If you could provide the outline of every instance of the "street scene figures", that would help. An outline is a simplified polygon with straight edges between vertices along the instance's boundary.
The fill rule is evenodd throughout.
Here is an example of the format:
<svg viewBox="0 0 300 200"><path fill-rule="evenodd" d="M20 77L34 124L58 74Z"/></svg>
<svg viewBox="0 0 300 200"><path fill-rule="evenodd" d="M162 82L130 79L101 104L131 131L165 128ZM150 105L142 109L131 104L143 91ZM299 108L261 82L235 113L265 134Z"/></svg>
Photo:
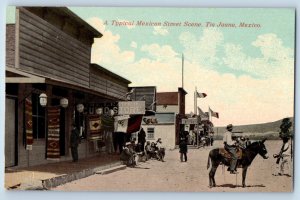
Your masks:
<svg viewBox="0 0 300 200"><path fill-rule="evenodd" d="M104 7L67 7L25 6L7 7L6 31L5 96L5 153L5 189L12 190L109 191L200 192L292 192L294 177L294 118L295 10L291 8L190 8Z"/></svg>

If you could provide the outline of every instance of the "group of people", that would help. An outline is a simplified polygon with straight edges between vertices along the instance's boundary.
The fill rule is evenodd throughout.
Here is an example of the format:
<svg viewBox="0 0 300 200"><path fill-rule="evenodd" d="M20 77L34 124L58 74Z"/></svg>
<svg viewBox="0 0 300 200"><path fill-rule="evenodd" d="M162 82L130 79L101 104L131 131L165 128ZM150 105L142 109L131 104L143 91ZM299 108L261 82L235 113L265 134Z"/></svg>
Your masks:
<svg viewBox="0 0 300 200"><path fill-rule="evenodd" d="M130 142L126 142L121 153L120 157L121 161L128 166L133 167L134 167L141 161L146 161L153 158L158 160L164 162L165 152L165 148L163 147L161 138L160 138L155 142L146 141L145 132L142 127L138 134L138 140L137 142L135 137Z"/></svg>
<svg viewBox="0 0 300 200"><path fill-rule="evenodd" d="M194 131L190 131L189 135L188 136L188 141L187 139L188 144L195 146L199 147L197 148L208 146L213 146L214 140L214 133L211 129L210 131L206 130L207 131L198 131L200 132Z"/></svg>

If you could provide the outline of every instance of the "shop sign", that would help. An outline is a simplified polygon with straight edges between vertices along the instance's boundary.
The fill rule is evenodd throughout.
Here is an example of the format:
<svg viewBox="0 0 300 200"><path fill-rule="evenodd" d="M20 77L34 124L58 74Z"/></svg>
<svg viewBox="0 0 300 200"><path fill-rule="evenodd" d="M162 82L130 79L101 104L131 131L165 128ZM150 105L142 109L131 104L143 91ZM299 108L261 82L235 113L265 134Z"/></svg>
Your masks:
<svg viewBox="0 0 300 200"><path fill-rule="evenodd" d="M182 124L198 124L199 120L198 122L198 118L190 118L186 119L182 119L181 125Z"/></svg>
<svg viewBox="0 0 300 200"><path fill-rule="evenodd" d="M141 114L145 114L145 101L121 101L123 102L118 102L118 114L120 115L124 115Z"/></svg>

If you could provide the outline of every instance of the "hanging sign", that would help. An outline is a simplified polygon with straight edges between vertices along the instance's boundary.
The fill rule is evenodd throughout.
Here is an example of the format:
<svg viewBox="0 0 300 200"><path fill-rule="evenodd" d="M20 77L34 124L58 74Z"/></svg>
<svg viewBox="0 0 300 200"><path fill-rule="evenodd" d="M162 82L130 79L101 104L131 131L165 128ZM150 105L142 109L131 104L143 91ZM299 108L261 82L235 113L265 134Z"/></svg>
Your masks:
<svg viewBox="0 0 300 200"><path fill-rule="evenodd" d="M186 119L182 119L181 124L198 124L199 121L198 118L190 118Z"/></svg>
<svg viewBox="0 0 300 200"><path fill-rule="evenodd" d="M141 114L145 114L145 101L120 101L122 102L118 102L118 114L120 115L124 115Z"/></svg>

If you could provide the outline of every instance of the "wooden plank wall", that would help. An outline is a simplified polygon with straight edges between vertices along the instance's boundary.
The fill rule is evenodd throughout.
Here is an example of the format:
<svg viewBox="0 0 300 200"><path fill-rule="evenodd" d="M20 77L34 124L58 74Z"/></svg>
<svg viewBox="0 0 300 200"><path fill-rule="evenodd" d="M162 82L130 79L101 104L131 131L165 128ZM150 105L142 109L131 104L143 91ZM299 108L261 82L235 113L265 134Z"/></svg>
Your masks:
<svg viewBox="0 0 300 200"><path fill-rule="evenodd" d="M69 82L76 85L89 87L89 68L91 48L90 46L86 45L65 33L53 25L33 14L24 8L20 8L19 21L20 32L19 37L19 41L20 67L28 71Z"/></svg>
<svg viewBox="0 0 300 200"><path fill-rule="evenodd" d="M15 25L13 24L9 24L7 25L6 26L6 66L13 67L15 67Z"/></svg>
<svg viewBox="0 0 300 200"><path fill-rule="evenodd" d="M128 91L128 85L125 83L123 83L120 81L102 73L96 69L91 67L90 82L90 88L94 90L113 97L120 98L125 95Z"/></svg>

